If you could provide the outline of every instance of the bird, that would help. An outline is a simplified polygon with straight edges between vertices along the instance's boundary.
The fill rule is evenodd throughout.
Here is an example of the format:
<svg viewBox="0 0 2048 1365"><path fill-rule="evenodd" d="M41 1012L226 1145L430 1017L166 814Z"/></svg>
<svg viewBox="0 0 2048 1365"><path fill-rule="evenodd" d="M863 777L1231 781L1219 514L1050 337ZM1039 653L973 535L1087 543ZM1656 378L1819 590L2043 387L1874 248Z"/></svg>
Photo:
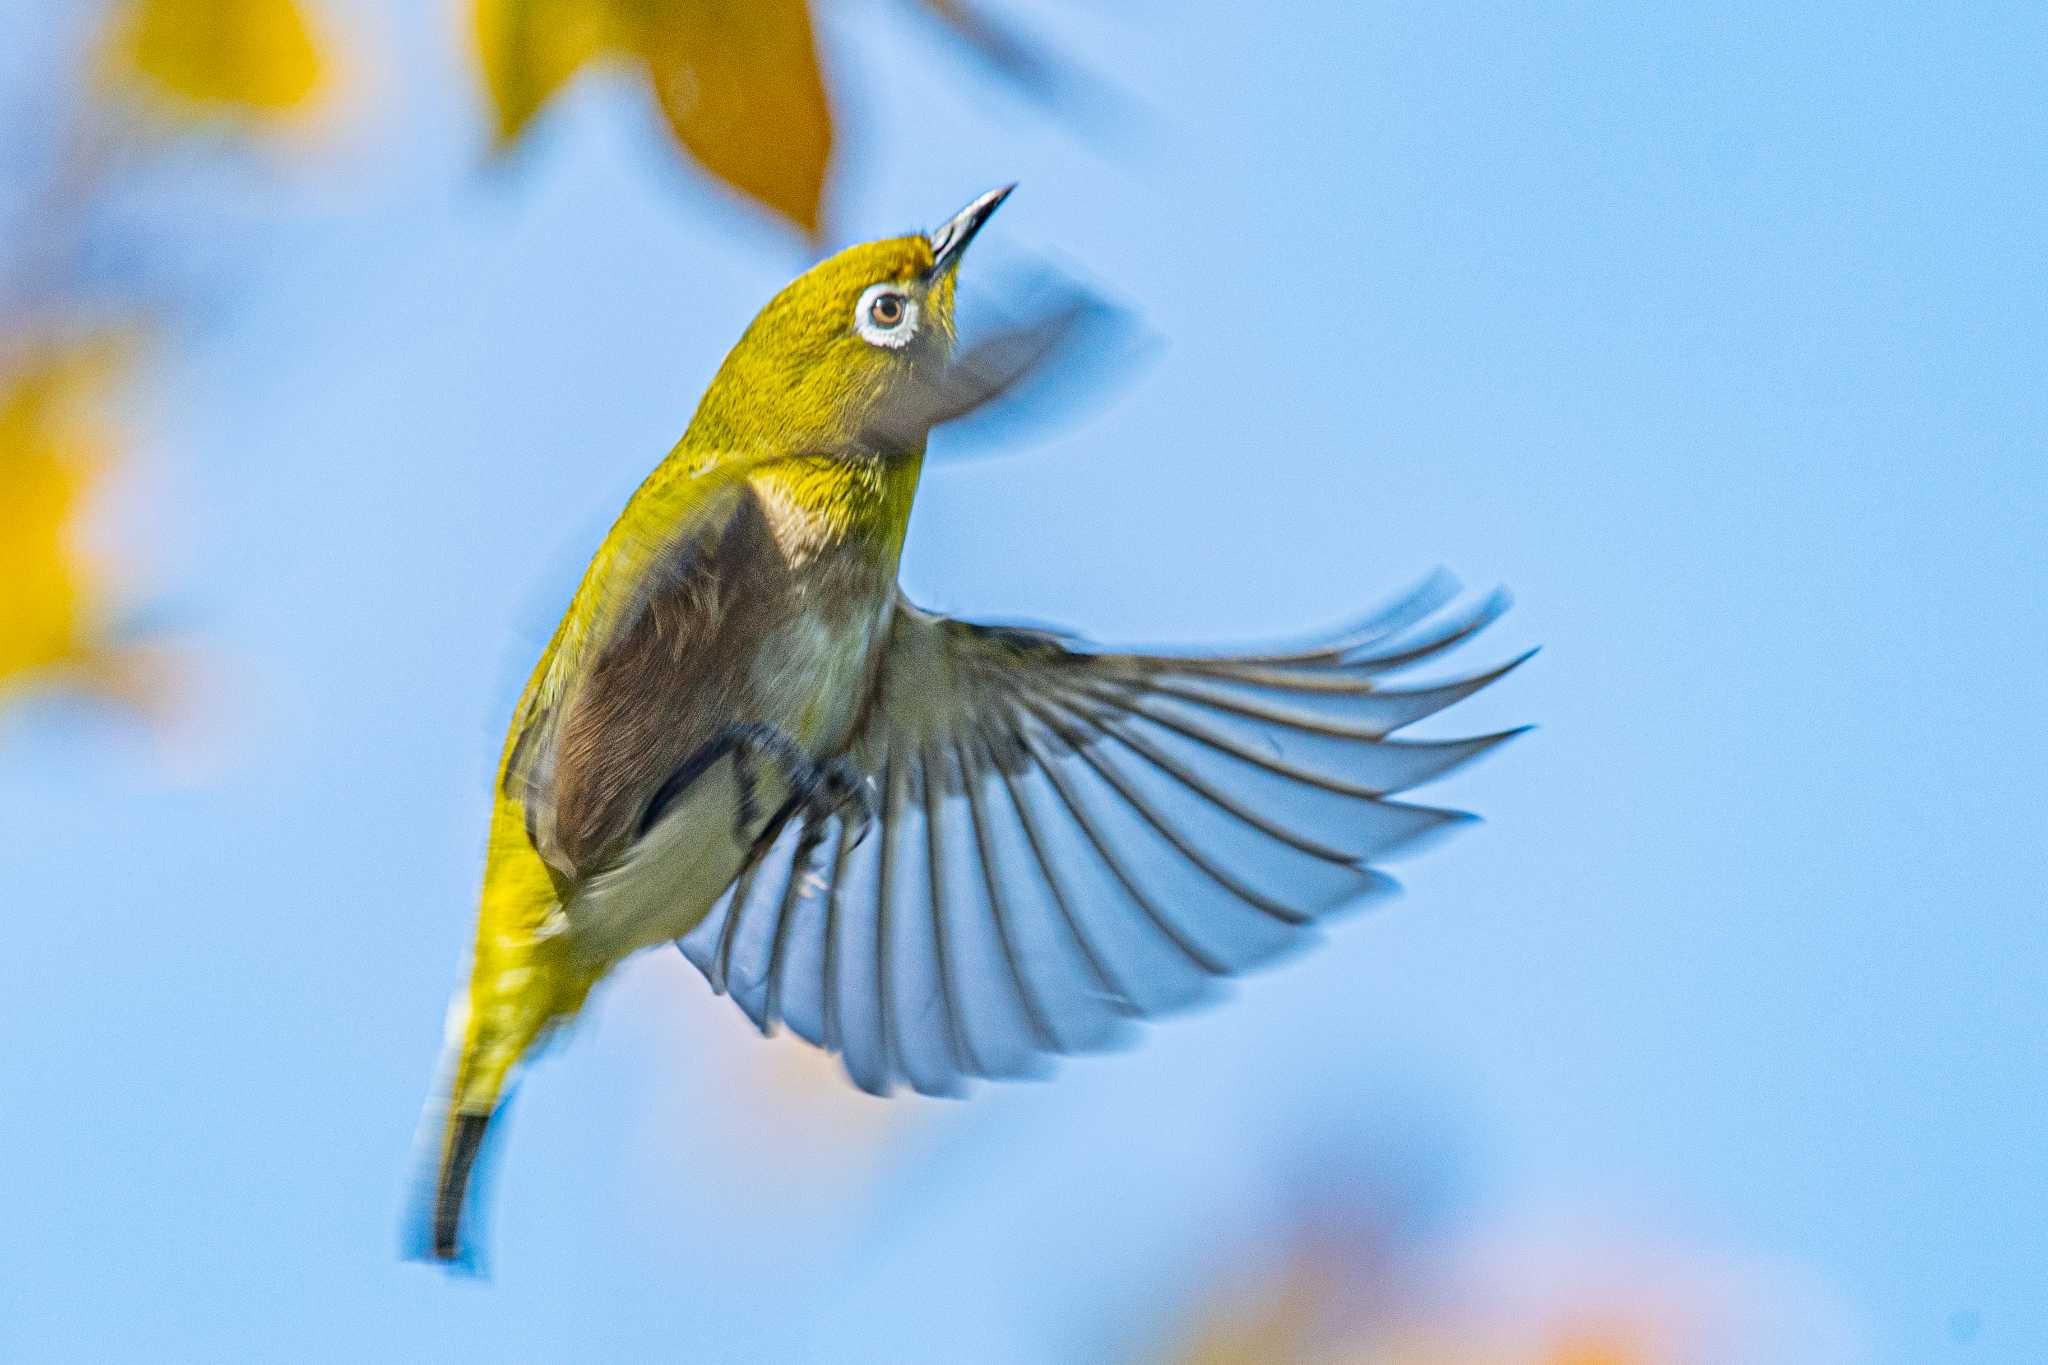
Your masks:
<svg viewBox="0 0 2048 1365"><path fill-rule="evenodd" d="M1140 1021L1213 996L1220 980L1314 941L1325 917L1395 889L1377 862L1471 816L1393 799L1521 733L1423 741L1394 734L1487 686L1528 656L1436 683L1406 684L1385 675L1440 659L1506 610L1503 591L1468 602L1442 571L1331 636L1238 655L1107 650L1055 629L957 619L916 606L897 583L908 521L931 431L999 404L1070 349L1101 305L1084 294L971 346L956 341L956 285L963 255L1014 186L980 195L937 229L852 246L814 265L766 304L721 364L680 441L631 497L596 553L515 706L495 785L472 966L449 1008L441 1074L428 1106L407 1251L419 1259L475 1267L466 1207L487 1135L522 1067L626 957L672 942L765 1033L781 1026L836 1054L861 1090L957 1096L971 1079L1043 1076L1056 1056L1116 1047Z"/></svg>

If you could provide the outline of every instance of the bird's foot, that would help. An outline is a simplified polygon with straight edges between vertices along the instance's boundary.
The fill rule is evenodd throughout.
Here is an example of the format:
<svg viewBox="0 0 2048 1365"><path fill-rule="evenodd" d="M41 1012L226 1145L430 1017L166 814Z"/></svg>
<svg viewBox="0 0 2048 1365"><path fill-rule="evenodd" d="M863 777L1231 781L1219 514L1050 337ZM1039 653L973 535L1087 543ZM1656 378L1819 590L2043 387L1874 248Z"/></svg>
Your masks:
<svg viewBox="0 0 2048 1365"><path fill-rule="evenodd" d="M807 812L819 823L835 815L848 822L853 831L853 845L857 847L879 815L873 780L844 756L827 761L817 769L818 785L814 794L807 799Z"/></svg>
<svg viewBox="0 0 2048 1365"><path fill-rule="evenodd" d="M715 742L732 755L737 793L734 836L742 842L753 841L755 857L765 852L791 817L802 815L806 823L816 825L852 810L855 814L856 844L864 835L877 814L871 781L843 756L819 762L783 730L761 722L730 725ZM787 794L784 804L757 834L753 834L760 817L757 789L757 763L764 759L774 762L782 775Z"/></svg>

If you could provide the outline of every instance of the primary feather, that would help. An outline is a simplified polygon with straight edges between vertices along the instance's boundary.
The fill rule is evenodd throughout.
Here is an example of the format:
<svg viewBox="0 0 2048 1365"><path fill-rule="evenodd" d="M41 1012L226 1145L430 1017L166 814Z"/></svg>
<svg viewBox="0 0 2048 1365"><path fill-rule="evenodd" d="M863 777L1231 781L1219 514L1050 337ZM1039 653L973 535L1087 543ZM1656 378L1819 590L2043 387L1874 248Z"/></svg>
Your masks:
<svg viewBox="0 0 2048 1365"><path fill-rule="evenodd" d="M839 1052L854 1083L879 1094L901 1085L932 1095L958 1094L964 1079L1037 1074L1048 1054L1094 1050L1120 1037L1117 1019L1162 1013L1202 997L1209 982L1311 941L1323 915L1393 889L1374 864L1469 816L1391 798L1475 759L1519 731L1454 740L1406 741L1393 733L1467 696L1521 662L1433 685L1387 686L1384 674L1437 660L1501 613L1504 594L1438 617L1449 587L1439 576L1328 644L1283 654L1191 657L1089 650L1051 633L976 625L927 613L898 596L852 752L884 788L880 835L853 847L840 817L795 821L681 947L766 1032L785 1022L806 1039Z"/></svg>

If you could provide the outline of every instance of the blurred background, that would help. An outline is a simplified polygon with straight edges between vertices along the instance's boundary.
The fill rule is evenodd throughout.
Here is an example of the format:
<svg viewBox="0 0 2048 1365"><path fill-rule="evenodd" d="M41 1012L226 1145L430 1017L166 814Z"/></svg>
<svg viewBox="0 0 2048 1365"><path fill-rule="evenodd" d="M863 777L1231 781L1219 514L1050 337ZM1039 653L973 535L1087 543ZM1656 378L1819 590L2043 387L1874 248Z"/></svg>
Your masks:
<svg viewBox="0 0 2048 1365"><path fill-rule="evenodd" d="M0 827L11 942L0 956L0 1361L628 1360L1357 1365L2012 1361L2048 1357L2048 927L2043 927L2048 468L2048 12L2039 5L1166 4L1161 0L826 0L641 6L639 0L149 0L13 5L0 22ZM515 692L613 513L684 427L702 385L759 304L824 248L937 223L976 192L1022 181L967 271L1050 260L1128 306L1164 344L1129 383L989 457L929 465L904 568L913 597L948 612L1062 621L1100 639L1221 644L1326 626L1439 564L1519 594L1491 649L1547 649L1440 729L1543 728L1432 793L1489 821L1400 870L1408 893L1136 1048L959 1103L869 1100L796 1042L765 1042L673 952L635 960L524 1086L496 1172L487 1279L459 1280L397 1258L413 1130L471 932L492 767Z"/></svg>

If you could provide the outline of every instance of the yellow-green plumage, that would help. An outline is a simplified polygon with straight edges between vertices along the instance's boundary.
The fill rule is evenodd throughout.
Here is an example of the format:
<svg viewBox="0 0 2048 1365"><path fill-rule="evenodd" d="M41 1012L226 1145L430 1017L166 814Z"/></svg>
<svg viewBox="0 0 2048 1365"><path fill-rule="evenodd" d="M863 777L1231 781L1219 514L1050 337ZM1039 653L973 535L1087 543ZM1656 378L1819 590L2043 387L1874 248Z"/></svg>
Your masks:
<svg viewBox="0 0 2048 1365"><path fill-rule="evenodd" d="M1473 692L1505 669L1426 688L1386 687L1382 674L1439 655L1487 624L1505 603L1497 596L1433 629L1424 623L1451 595L1437 579L1328 645L1269 655L1199 658L1101 652L1043 633L976 626L919 611L895 584L929 429L999 397L1057 347L1077 312L954 355L954 272L961 251L1007 191L984 196L939 231L850 248L798 278L762 311L724 362L680 443L637 491L598 551L517 705L499 772L472 972L451 1013L447 1072L435 1104L417 1250L437 1260L461 1259L463 1198L484 1132L521 1060L628 954L672 939L765 1030L781 1022L841 1056L863 1089L958 1093L964 1077L1030 1074L1046 1055L1103 1046L1123 1020L1184 1005L1208 977L1245 968L1296 943L1322 911L1391 886L1369 863L1460 816L1387 798L1455 767L1506 737L1411 743L1389 734Z"/></svg>
<svg viewBox="0 0 2048 1365"><path fill-rule="evenodd" d="M578 1012L592 985L633 949L689 932L736 872L748 846L732 835L731 803L713 788L698 826L702 892L668 896L668 913L582 931L575 912L594 886L621 876L633 830L616 818L659 780L661 762L586 750L658 727L670 734L667 750L687 752L735 714L777 726L807 748L837 738L850 722L871 639L889 605L923 452L923 437L870 449L866 433L891 391L945 365L952 337L953 271L934 271L933 243L921 234L850 248L803 275L767 306L725 360L683 438L636 492L594 558L521 697L501 762L471 980L451 1023L452 1068L432 1255L453 1257L463 1171L448 1170L458 1120L492 1114L514 1067L551 1025ZM751 620L741 632L721 632L716 621L729 609L692 584L660 582L664 564L688 554L745 500L758 508L767 532L742 548L760 562L721 565L721 578L770 585L753 595L780 597L780 640ZM723 659L675 656L663 676L629 678L623 704L590 695L598 661L623 631L666 608L683 617L701 645L738 633ZM533 770L549 743L575 745L576 780L597 825L564 839L534 808L553 794L536 790ZM885 281L914 293L923 324L913 345L896 351L864 341L848 321L863 291ZM745 651L788 654L762 686Z"/></svg>

